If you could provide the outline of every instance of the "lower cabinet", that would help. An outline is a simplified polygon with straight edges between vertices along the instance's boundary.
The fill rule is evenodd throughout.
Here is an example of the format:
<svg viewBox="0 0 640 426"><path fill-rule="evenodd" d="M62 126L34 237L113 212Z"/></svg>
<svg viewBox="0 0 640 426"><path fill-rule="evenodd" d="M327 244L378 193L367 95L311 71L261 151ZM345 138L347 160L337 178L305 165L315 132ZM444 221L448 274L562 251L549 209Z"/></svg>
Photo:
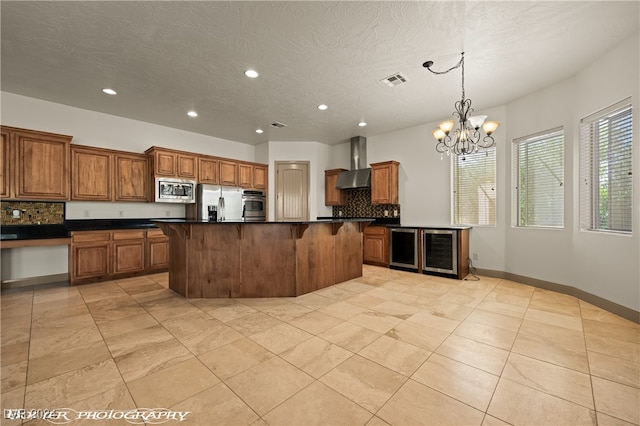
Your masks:
<svg viewBox="0 0 640 426"><path fill-rule="evenodd" d="M363 263L387 267L389 266L389 229L385 226L370 226L372 225L366 227L363 233Z"/></svg>
<svg viewBox="0 0 640 426"><path fill-rule="evenodd" d="M159 272L168 269L168 238L159 230L153 229L151 230L116 230L94 231L72 231L69 258L70 284L74 285Z"/></svg>

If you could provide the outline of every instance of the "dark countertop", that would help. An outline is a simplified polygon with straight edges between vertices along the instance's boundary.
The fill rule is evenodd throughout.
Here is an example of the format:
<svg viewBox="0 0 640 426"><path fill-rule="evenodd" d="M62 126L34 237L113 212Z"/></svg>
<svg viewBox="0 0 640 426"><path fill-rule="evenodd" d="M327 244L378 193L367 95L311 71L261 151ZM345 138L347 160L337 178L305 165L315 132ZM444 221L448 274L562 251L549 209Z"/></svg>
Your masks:
<svg viewBox="0 0 640 426"><path fill-rule="evenodd" d="M156 228L151 219L89 219L85 220L67 220L62 224L48 225L50 224L38 225L3 225L1 228L0 241L27 240L62 238L66 238L70 236L70 232L75 231L105 230L120 229L139 229Z"/></svg>
<svg viewBox="0 0 640 426"><path fill-rule="evenodd" d="M438 225L434 226L420 225L386 225L390 228L418 229L427 229L450 230L460 230L471 229L473 226L455 225Z"/></svg>
<svg viewBox="0 0 640 426"><path fill-rule="evenodd" d="M372 219L362 218L328 218L326 219L321 219L310 221L266 221L256 222L234 221L212 222L199 220L179 219L157 219L152 221L156 223L179 224L209 224L213 225L228 224L287 224L305 224L328 223L366 222L370 222Z"/></svg>
<svg viewBox="0 0 640 426"><path fill-rule="evenodd" d="M356 219L363 219L371 221L371 225L400 225L400 217L381 217L383 218L377 217L334 217L328 216L330 217L318 217L317 219L318 221L323 220L328 220L335 219L339 220L341 219L345 220Z"/></svg>

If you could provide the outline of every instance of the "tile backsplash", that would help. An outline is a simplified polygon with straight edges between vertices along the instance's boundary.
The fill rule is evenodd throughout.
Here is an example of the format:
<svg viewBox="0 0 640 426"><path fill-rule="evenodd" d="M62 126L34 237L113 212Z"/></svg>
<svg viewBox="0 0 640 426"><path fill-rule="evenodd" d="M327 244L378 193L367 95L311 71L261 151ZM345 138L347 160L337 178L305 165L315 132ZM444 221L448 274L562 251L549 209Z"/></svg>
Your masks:
<svg viewBox="0 0 640 426"><path fill-rule="evenodd" d="M371 204L371 191L369 187L365 189L353 189L347 190L347 204L343 206L333 206L332 211L332 217L340 217L339 211L342 211L342 217L365 217L380 218L385 217L385 210L388 217L394 217L394 211L398 212L396 217L400 217L400 204L391 204L375 205Z"/></svg>
<svg viewBox="0 0 640 426"><path fill-rule="evenodd" d="M37 202L15 201L2 201L0 204L0 225L28 225L51 224L60 224L64 223L65 209L65 203L61 202Z"/></svg>

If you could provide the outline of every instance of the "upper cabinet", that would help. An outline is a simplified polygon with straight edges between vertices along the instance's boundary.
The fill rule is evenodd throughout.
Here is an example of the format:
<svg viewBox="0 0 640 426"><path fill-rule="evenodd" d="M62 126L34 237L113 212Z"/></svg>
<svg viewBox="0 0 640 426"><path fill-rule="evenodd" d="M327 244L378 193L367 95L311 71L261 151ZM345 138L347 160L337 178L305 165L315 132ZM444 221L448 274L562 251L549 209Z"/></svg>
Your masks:
<svg viewBox="0 0 640 426"><path fill-rule="evenodd" d="M151 157L152 167L152 175L155 177L169 177L196 180L198 177L198 162L196 154L184 152L163 148L160 148L153 146L144 152Z"/></svg>
<svg viewBox="0 0 640 426"><path fill-rule="evenodd" d="M253 189L267 189L268 185L268 165L253 165Z"/></svg>
<svg viewBox="0 0 640 426"><path fill-rule="evenodd" d="M70 146L71 136L62 135L2 126L2 191L8 193L7 198L30 200L68 200L70 196Z"/></svg>
<svg viewBox="0 0 640 426"><path fill-rule="evenodd" d="M219 163L220 171L220 176L219 183L222 185L238 186L238 163L234 161L226 160L221 159Z"/></svg>
<svg viewBox="0 0 640 426"><path fill-rule="evenodd" d="M398 204L398 177L399 163L395 161L386 161L388 162L374 163L370 164L372 170L371 173L371 204Z"/></svg>
<svg viewBox="0 0 640 426"><path fill-rule="evenodd" d="M72 165L71 170L71 199L89 201L138 201L143 202L147 200L149 174L148 159L146 155L71 144Z"/></svg>
<svg viewBox="0 0 640 426"><path fill-rule="evenodd" d="M112 163L113 155L111 151L102 149L77 145L71 145L71 200L111 201L112 197L113 169Z"/></svg>
<svg viewBox="0 0 640 426"><path fill-rule="evenodd" d="M149 183L149 161L147 156L143 154L116 152L114 155L114 168L115 166L114 178L115 188L114 201L135 201L142 202L147 201L147 197L150 186Z"/></svg>
<svg viewBox="0 0 640 426"><path fill-rule="evenodd" d="M11 171L12 171L9 151L10 145L10 139L9 132L3 127L1 131L1 135L0 166L0 197L5 198L10 198Z"/></svg>
<svg viewBox="0 0 640 426"><path fill-rule="evenodd" d="M253 188L253 167L251 164L239 163L238 166L238 186L245 188Z"/></svg>
<svg viewBox="0 0 640 426"><path fill-rule="evenodd" d="M325 170L325 205L330 206L336 206L345 205L347 202L346 191L338 189L336 187L337 180L339 175L342 171L346 171L346 169L333 169L331 170Z"/></svg>
<svg viewBox="0 0 640 426"><path fill-rule="evenodd" d="M198 182L205 184L218 184L220 175L219 168L219 159L214 157L202 156L198 156Z"/></svg>

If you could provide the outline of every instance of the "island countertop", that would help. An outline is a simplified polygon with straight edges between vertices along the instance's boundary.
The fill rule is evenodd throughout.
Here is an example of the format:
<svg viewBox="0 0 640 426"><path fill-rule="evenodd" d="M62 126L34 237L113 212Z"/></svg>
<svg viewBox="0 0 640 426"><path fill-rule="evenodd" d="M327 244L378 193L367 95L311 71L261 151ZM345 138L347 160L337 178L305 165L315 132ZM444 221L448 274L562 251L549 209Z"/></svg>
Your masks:
<svg viewBox="0 0 640 426"><path fill-rule="evenodd" d="M362 276L362 232L371 219L339 219L293 222L215 222L174 219L159 219L153 221L169 238L169 288L187 298L274 297L294 297Z"/></svg>

